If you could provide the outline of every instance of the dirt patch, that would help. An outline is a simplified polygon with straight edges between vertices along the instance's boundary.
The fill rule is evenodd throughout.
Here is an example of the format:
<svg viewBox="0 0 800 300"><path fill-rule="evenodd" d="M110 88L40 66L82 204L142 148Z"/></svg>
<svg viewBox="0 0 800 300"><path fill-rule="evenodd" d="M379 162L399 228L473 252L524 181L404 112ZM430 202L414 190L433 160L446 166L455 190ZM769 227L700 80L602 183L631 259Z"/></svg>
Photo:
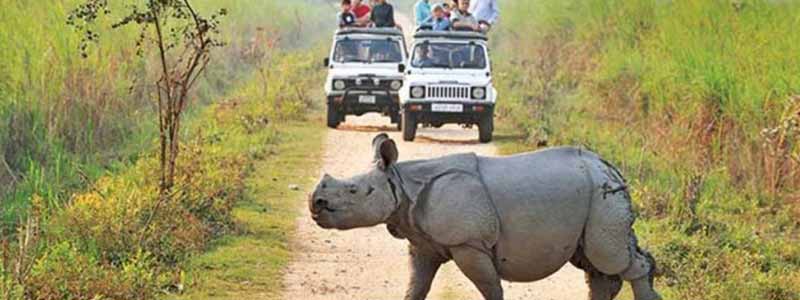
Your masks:
<svg viewBox="0 0 800 300"><path fill-rule="evenodd" d="M343 124L342 124L336 129L342 131L365 132L383 132L398 131L397 127L395 126L368 125Z"/></svg>
<svg viewBox="0 0 800 300"><path fill-rule="evenodd" d="M473 145L480 144L478 140L464 140L450 139L436 138L425 136L419 136L415 138L415 142L420 143L430 143L450 145Z"/></svg>

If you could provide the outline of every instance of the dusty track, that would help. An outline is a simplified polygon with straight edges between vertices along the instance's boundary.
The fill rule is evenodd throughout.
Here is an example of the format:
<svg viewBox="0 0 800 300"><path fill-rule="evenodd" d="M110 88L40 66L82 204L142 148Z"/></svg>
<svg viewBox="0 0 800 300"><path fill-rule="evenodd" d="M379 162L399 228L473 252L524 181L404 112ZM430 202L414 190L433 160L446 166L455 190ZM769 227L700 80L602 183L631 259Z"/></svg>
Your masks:
<svg viewBox="0 0 800 300"><path fill-rule="evenodd" d="M408 279L407 254L407 242L392 238L383 226L344 232L322 230L312 222L307 209L303 209L297 221L297 232L291 248L295 255L284 277L285 292L283 298L289 300L355 299L359 300L402 299ZM339 177L347 177L367 170L372 158L370 143L377 131L388 125L388 119L375 115L367 115L360 118L350 117L342 129L329 131L326 143L323 171ZM476 143L477 131L462 129L456 126L447 126L441 129L419 129L419 142L413 143L402 142L399 132L388 132L398 144L401 160L429 158L460 152L473 152L486 156L496 155L495 146ZM504 283L507 299L562 299L567 300L586 299L587 292L582 272L568 265L558 273L542 281L534 283ZM479 293L451 262L443 267L436 278L433 289L428 299L455 300L480 298Z"/></svg>

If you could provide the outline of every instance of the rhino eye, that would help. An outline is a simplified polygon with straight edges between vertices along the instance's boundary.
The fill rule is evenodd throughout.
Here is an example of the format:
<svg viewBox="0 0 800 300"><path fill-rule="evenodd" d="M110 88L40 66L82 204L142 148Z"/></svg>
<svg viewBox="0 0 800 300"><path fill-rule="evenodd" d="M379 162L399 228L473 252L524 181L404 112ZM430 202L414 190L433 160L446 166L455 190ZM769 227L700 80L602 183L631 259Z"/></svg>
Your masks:
<svg viewBox="0 0 800 300"><path fill-rule="evenodd" d="M369 196L374 190L375 189L371 186L369 186L368 189L367 194L365 195Z"/></svg>
<svg viewBox="0 0 800 300"><path fill-rule="evenodd" d="M357 187L355 186L350 186L349 191L352 194L356 194L358 191Z"/></svg>

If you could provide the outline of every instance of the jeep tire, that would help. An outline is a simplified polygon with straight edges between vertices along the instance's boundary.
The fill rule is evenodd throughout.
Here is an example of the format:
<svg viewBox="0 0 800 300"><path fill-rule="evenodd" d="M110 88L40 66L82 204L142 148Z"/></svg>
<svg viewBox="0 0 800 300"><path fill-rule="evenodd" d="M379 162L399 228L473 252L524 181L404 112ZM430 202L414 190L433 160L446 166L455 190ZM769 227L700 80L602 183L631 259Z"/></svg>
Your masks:
<svg viewBox="0 0 800 300"><path fill-rule="evenodd" d="M417 126L416 117L413 113L406 111L405 110L402 114L401 126L403 134L403 140L408 142L414 141L418 125Z"/></svg>
<svg viewBox="0 0 800 300"><path fill-rule="evenodd" d="M398 111L394 111L390 113L391 123L395 124L398 131L402 131L403 130L402 123L402 118L399 112Z"/></svg>
<svg viewBox="0 0 800 300"><path fill-rule="evenodd" d="M342 117L341 116L339 112L337 111L335 106L331 103L330 102L327 106L327 126L332 129L336 129L341 122Z"/></svg>
<svg viewBox="0 0 800 300"><path fill-rule="evenodd" d="M494 125L493 122L493 114L487 114L481 117L478 125L479 129L479 143L488 143L492 141Z"/></svg>

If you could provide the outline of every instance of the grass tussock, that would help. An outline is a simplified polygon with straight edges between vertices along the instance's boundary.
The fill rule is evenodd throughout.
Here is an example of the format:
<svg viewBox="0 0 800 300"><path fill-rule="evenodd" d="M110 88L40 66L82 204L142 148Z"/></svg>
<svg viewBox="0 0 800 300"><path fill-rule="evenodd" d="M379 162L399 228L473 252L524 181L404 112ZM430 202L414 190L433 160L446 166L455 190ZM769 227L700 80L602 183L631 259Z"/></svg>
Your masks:
<svg viewBox="0 0 800 300"><path fill-rule="evenodd" d="M799 4L789 1L636 1L518 1L505 3L506 16L495 45L495 57L500 58L497 77L505 99L500 113L508 128L524 135L527 147L513 147L513 151L548 145L571 144L585 146L620 164L630 181L640 218L635 227L661 263L662 274L657 283L667 299L800 299L800 222L800 119L800 65L796 54L800 48Z"/></svg>

